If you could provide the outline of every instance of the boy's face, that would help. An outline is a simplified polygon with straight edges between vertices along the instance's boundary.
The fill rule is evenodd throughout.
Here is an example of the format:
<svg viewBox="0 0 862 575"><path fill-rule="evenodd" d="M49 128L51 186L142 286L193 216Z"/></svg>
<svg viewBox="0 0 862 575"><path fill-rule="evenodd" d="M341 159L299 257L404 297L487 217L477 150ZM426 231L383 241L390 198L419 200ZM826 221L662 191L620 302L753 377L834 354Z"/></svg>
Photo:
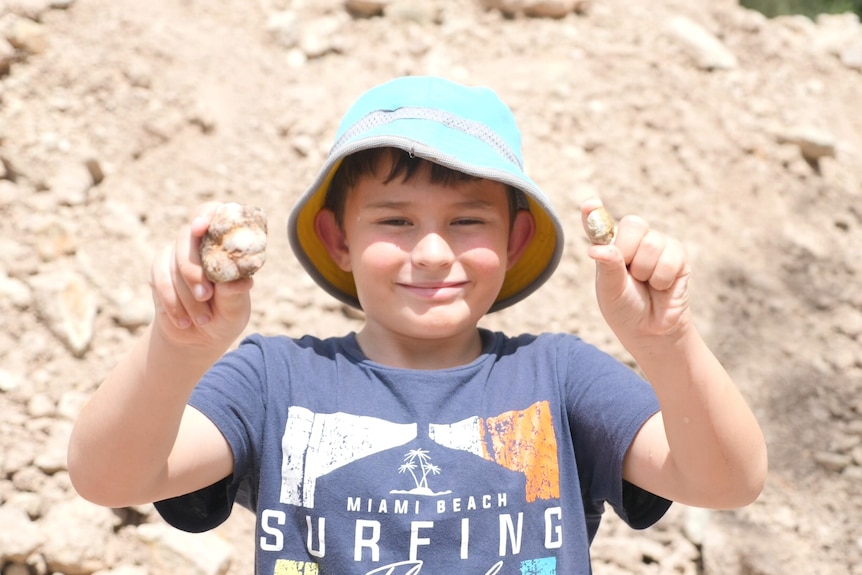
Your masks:
<svg viewBox="0 0 862 575"><path fill-rule="evenodd" d="M452 337L473 330L497 297L506 272L515 262L533 235L533 220L528 212L519 212L512 223L508 198L504 184L488 180L465 181L446 186L430 183L427 163L408 182L398 178L383 184L383 176L373 175L363 176L347 194L341 228L330 211L321 213L318 231L339 267L353 274L359 299L366 314L366 329L374 330L377 335L429 339ZM375 173L388 174L390 160L384 158Z"/></svg>

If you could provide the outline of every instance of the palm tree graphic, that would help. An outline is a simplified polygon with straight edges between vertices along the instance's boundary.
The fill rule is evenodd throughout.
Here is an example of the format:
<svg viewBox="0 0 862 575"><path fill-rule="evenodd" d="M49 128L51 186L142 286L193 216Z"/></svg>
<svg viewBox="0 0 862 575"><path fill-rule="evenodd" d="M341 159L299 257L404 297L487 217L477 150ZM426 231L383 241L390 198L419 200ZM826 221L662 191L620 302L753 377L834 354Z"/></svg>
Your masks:
<svg viewBox="0 0 862 575"><path fill-rule="evenodd" d="M413 478L416 487L406 492L411 494L440 495L431 490L428 483L428 478L429 474L437 475L441 471L440 467L431 463L429 451L419 448L409 451L404 457L404 463L399 466L399 473L409 472ZM421 474L417 474L417 467Z"/></svg>

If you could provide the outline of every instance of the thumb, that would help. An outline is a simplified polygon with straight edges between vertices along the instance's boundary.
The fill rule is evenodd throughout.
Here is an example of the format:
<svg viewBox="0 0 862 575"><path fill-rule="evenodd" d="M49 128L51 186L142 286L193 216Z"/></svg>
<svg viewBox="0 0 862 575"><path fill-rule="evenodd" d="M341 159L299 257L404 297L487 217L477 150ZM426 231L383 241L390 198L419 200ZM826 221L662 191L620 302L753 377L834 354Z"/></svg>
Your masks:
<svg viewBox="0 0 862 575"><path fill-rule="evenodd" d="M227 282L214 284L214 291L211 304L216 315L231 323L242 323L240 329L244 328L250 316L251 300L250 291L253 286L253 278L249 277Z"/></svg>
<svg viewBox="0 0 862 575"><path fill-rule="evenodd" d="M589 250L589 255L596 263L596 289L598 300L608 302L615 301L623 294L627 286L629 274L623 255L619 248L613 244L606 245L592 245Z"/></svg>

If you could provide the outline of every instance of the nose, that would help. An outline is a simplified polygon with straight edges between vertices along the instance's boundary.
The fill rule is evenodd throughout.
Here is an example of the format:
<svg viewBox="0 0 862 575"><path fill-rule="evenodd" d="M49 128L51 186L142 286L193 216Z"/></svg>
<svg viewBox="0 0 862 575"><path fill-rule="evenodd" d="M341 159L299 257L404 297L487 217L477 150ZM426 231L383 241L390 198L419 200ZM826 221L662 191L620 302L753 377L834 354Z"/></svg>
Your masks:
<svg viewBox="0 0 862 575"><path fill-rule="evenodd" d="M454 251L445 237L435 232L429 232L422 236L414 246L411 253L411 258L414 265L427 268L442 267L450 265L454 259Z"/></svg>

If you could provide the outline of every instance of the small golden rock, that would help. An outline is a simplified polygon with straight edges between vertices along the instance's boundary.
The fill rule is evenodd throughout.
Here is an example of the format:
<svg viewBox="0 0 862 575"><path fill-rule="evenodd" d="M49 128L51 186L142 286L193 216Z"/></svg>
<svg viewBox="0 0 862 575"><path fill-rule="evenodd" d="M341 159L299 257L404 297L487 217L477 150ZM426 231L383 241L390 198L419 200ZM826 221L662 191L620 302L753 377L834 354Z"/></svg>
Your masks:
<svg viewBox="0 0 862 575"><path fill-rule="evenodd" d="M587 216L585 230L588 237L593 244L605 245L612 243L615 235L615 223L609 212L602 206L600 206L590 212Z"/></svg>

